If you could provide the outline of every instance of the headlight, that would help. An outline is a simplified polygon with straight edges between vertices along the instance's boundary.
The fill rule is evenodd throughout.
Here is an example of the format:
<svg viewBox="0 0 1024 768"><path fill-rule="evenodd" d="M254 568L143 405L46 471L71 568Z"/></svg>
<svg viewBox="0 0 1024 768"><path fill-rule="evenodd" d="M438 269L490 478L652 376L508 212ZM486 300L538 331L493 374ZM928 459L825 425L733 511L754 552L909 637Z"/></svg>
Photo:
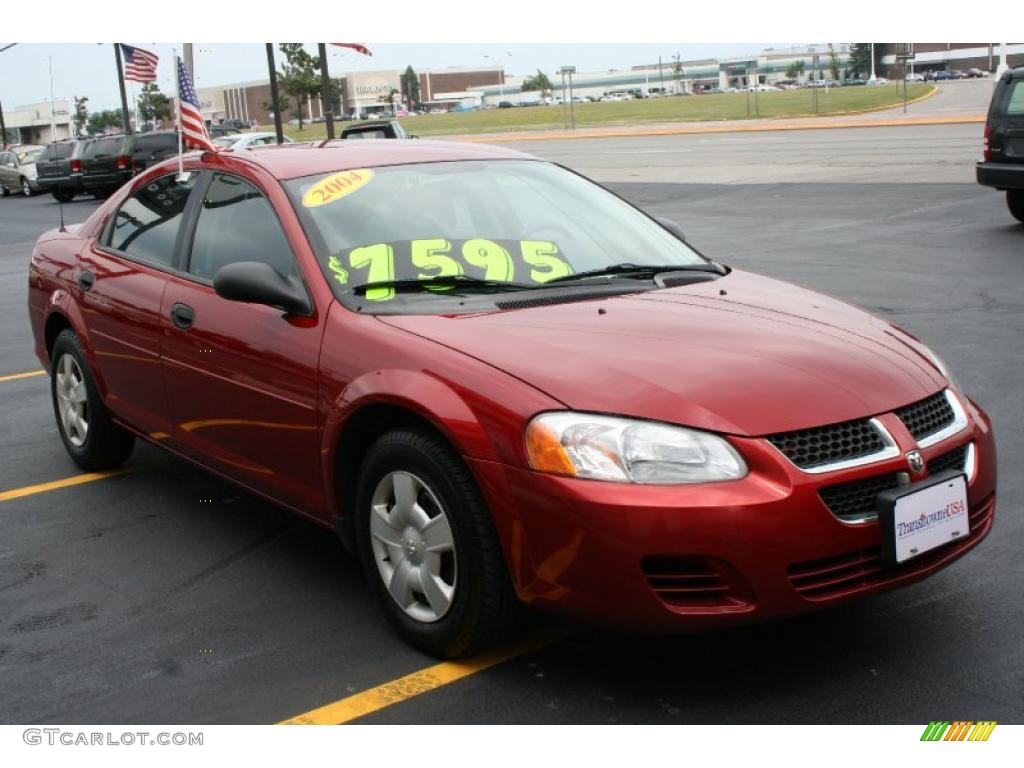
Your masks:
<svg viewBox="0 0 1024 768"><path fill-rule="evenodd" d="M537 416L528 425L526 433L527 452L532 467L538 471L589 479L647 484L674 484L734 480L746 475L747 467L740 455L722 438L709 433L671 425L613 417L571 412L552 412Z"/></svg>

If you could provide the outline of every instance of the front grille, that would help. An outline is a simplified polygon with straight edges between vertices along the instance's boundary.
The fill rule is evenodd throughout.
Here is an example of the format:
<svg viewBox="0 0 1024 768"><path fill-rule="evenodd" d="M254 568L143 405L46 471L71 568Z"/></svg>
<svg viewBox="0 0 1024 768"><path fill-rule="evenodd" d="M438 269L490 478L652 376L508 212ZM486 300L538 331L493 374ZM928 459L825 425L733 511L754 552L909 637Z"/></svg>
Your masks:
<svg viewBox="0 0 1024 768"><path fill-rule="evenodd" d="M953 423L955 414L943 390L932 396L897 410L896 413L915 440L919 440L937 432Z"/></svg>
<svg viewBox="0 0 1024 768"><path fill-rule="evenodd" d="M820 488L819 495L825 504L836 517L847 522L864 519L877 514L875 506L876 497L883 491L895 488L899 485L899 473L890 473Z"/></svg>
<svg viewBox="0 0 1024 768"><path fill-rule="evenodd" d="M728 581L714 561L700 557L666 556L650 556L643 559L641 566L644 576L655 595L664 603L676 610L734 609L747 607L748 603Z"/></svg>
<svg viewBox="0 0 1024 768"><path fill-rule="evenodd" d="M969 548L984 536L990 528L995 504L995 495L990 495L985 501L972 508L969 515L970 531L967 536L953 543L940 547L899 565L889 566L882 562L881 548L877 546L822 559L793 564L786 570L791 584L804 599L815 601L850 596L907 576L919 574Z"/></svg>
<svg viewBox="0 0 1024 768"><path fill-rule="evenodd" d="M963 471L965 468L967 449L969 447L965 444L934 458L927 463L928 474L934 474L951 469L955 469Z"/></svg>
<svg viewBox="0 0 1024 768"><path fill-rule="evenodd" d="M883 451L886 447L880 434L869 420L857 420L821 427L773 435L766 438L794 464L801 469L809 469L867 456Z"/></svg>

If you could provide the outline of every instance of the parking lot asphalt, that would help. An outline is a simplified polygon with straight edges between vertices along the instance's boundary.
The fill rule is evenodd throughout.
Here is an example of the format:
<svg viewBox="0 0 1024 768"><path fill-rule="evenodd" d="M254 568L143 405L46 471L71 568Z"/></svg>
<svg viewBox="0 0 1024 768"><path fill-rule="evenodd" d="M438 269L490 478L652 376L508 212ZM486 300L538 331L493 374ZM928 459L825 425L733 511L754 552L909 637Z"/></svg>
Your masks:
<svg viewBox="0 0 1024 768"><path fill-rule="evenodd" d="M835 294L898 322L930 344L954 369L964 390L991 412L1001 460L996 528L978 549L939 574L911 587L801 618L724 632L651 640L573 626L570 637L431 691L367 714L360 723L920 723L939 718L1024 722L1024 602L1021 597L1024 487L1020 472L1024 433L1019 388L1024 320L1024 228L1011 219L999 194L966 182L901 183L901 174L878 163L870 180L844 183L612 183L616 191L655 214L676 218L694 244L712 258ZM436 664L395 639L353 562L327 533L149 446L139 445L123 475L0 501L0 723L273 723ZM56 435L45 375L4 381L3 376L37 369L25 309L27 260L36 234L56 221L57 207L50 197L0 199L0 492L78 475ZM65 207L68 221L83 220L96 204L85 199ZM950 127L949 142L970 141Z"/></svg>

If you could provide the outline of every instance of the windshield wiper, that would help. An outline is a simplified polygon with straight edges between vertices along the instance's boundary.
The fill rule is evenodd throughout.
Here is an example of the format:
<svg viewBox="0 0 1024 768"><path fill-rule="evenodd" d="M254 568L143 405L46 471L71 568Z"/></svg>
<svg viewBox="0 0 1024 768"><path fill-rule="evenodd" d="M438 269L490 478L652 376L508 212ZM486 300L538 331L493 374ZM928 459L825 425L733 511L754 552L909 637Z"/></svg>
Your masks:
<svg viewBox="0 0 1024 768"><path fill-rule="evenodd" d="M506 281L483 279L465 275L443 275L434 277L418 279L399 279L371 282L355 286L352 290L357 295L364 295L370 290L380 288L391 288L400 292L424 292L439 288L455 287L461 289L471 289L475 291L490 291L499 292L534 289L538 286Z"/></svg>
<svg viewBox="0 0 1024 768"><path fill-rule="evenodd" d="M599 268L563 276L547 281L546 285L557 283L604 276L621 276L641 279L650 277L666 272L689 271L704 272L722 275L728 274L726 268L715 262L679 265L662 264L654 265L642 265L626 262L622 262Z"/></svg>

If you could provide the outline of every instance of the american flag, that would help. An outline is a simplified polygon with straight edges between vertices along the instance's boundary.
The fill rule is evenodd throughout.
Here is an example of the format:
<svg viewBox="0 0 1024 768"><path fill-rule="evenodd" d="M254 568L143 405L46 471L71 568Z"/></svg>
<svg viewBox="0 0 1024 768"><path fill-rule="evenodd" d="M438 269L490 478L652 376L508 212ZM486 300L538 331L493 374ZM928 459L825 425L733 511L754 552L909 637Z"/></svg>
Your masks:
<svg viewBox="0 0 1024 768"><path fill-rule="evenodd" d="M150 52L124 44L120 44L124 62L124 79L143 83L157 81L156 68L159 60L158 56Z"/></svg>
<svg viewBox="0 0 1024 768"><path fill-rule="evenodd" d="M331 43L331 45L349 48L363 55L372 56L371 52L365 45L357 43Z"/></svg>
<svg viewBox="0 0 1024 768"><path fill-rule="evenodd" d="M211 141L206 129L205 122L202 116L200 103L188 72L182 60L177 57L179 109L180 129L182 130L184 143L191 148L197 148L206 151L216 151L216 147Z"/></svg>

